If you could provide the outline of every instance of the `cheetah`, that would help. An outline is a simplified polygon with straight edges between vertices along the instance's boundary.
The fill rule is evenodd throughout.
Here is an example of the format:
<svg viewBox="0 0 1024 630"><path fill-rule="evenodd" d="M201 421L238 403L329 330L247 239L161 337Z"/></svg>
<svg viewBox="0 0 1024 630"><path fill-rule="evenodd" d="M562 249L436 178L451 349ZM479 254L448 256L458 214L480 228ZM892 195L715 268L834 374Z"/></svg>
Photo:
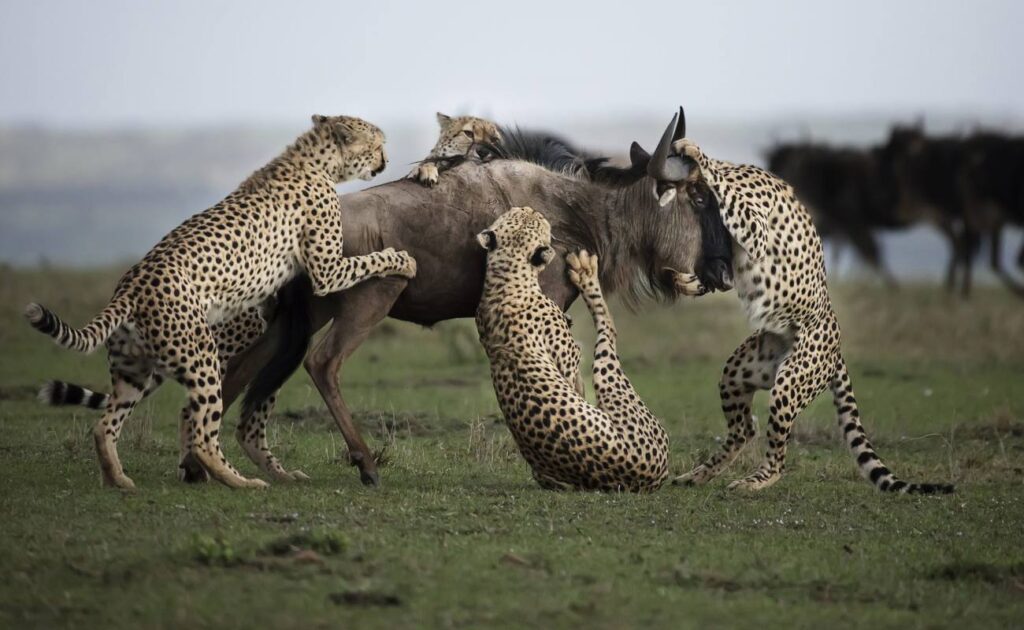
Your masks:
<svg viewBox="0 0 1024 630"><path fill-rule="evenodd" d="M699 206L701 212L718 212L733 239L733 283L753 332L726 361L719 390L729 434L720 451L689 472L673 480L674 484L699 485L711 480L733 461L756 433L750 405L756 389L770 390L767 450L760 466L751 474L730 484L728 488L755 491L775 484L783 473L788 439L795 419L827 386L831 389L843 438L856 460L861 474L879 490L902 493L950 493L952 484L910 483L900 480L880 461L863 429L848 370L840 348L840 328L828 294L821 240L806 209L786 182L757 166L730 163L706 156L697 144L685 137L685 120L680 109L678 127L674 116L652 160L657 181L655 192L663 206L695 182L704 181L713 194ZM696 296L708 292L694 274L675 272L676 289L682 294Z"/></svg>
<svg viewBox="0 0 1024 630"><path fill-rule="evenodd" d="M188 389L188 402L180 417L180 445L184 475L194 474L197 465L229 487L265 488L265 480L244 478L224 457L219 441L222 407L220 386L225 360L218 353L218 328L223 322L220 346L247 344L263 325L257 307L301 271L309 276L316 296L341 291L367 279L388 275L415 276L416 262L406 253L389 249L363 256L343 257L341 214L335 184L357 178L369 180L385 168L384 135L377 127L356 117L315 115L312 127L275 159L247 179L227 198L175 228L121 278L108 305L85 328L75 330L47 309L33 302L24 312L31 325L67 348L86 353L105 343L113 387L104 414L93 429L104 484L130 490L134 485L121 466L116 447L119 433L138 401L163 378L172 378Z"/></svg>
<svg viewBox="0 0 1024 630"><path fill-rule="evenodd" d="M484 289L476 316L478 332L489 359L495 393L511 433L539 485L546 489L567 489L646 492L657 490L667 477L668 438L666 432L635 391L620 366L616 350L616 331L598 280L598 258L584 251L566 256L571 282L578 288L598 328L593 373L598 406L592 406L584 399L579 370L580 352L561 309L541 292L537 276L554 256L549 222L538 212L527 206L510 209L476 237L487 253Z"/></svg>
<svg viewBox="0 0 1024 630"><path fill-rule="evenodd" d="M439 172L461 158L469 157L475 147L483 145L494 145L500 143L501 135L497 125L484 119L470 116L451 117L437 111L436 117L440 128L439 139L427 158L413 168L407 177L431 188L438 183Z"/></svg>

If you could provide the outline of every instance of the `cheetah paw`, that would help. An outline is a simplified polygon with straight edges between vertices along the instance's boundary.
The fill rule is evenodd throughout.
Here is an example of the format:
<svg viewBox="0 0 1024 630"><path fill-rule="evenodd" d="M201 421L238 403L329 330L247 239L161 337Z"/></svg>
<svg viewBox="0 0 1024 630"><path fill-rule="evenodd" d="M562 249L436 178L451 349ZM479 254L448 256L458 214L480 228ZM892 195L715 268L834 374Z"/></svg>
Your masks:
<svg viewBox="0 0 1024 630"><path fill-rule="evenodd" d="M274 473L274 478L279 481L288 483L289 482L308 482L312 479L301 470L285 471L283 469Z"/></svg>
<svg viewBox="0 0 1024 630"><path fill-rule="evenodd" d="M388 248L382 251L397 261L394 269L391 275L398 275L410 279L415 278L418 270L416 261L407 251L397 251L392 248Z"/></svg>
<svg viewBox="0 0 1024 630"><path fill-rule="evenodd" d="M700 147L690 139L686 138L683 138L673 143L672 148L677 155L683 155L692 158L700 164L703 158L703 153Z"/></svg>
<svg viewBox="0 0 1024 630"><path fill-rule="evenodd" d="M423 163L414 168L408 177L423 185L432 188L437 184L439 175L438 169L436 163Z"/></svg>
<svg viewBox="0 0 1024 630"><path fill-rule="evenodd" d="M672 485L679 486L693 487L703 485L710 481L713 477L708 468L704 465L700 465L689 472L672 479Z"/></svg>
<svg viewBox="0 0 1024 630"><path fill-rule="evenodd" d="M693 297L703 296L709 292L706 286L700 280L696 274L678 271L671 268L665 268L665 271L672 275L674 289L678 295Z"/></svg>
<svg viewBox="0 0 1024 630"><path fill-rule="evenodd" d="M782 474L758 471L742 479L736 480L730 483L727 488L733 490L743 492L753 492L765 489L771 486L779 480Z"/></svg>
<svg viewBox="0 0 1024 630"><path fill-rule="evenodd" d="M566 257L566 262L569 268L568 273L570 280L577 288L582 290L587 285L596 282L598 274L598 256L595 254L591 254L586 250L581 250L577 253L569 253Z"/></svg>

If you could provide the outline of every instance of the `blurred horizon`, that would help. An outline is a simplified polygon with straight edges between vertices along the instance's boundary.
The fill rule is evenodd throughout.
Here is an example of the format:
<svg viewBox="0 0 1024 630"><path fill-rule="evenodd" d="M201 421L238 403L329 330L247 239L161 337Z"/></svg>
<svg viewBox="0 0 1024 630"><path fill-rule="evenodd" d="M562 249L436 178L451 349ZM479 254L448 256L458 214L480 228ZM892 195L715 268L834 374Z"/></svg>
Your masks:
<svg viewBox="0 0 1024 630"><path fill-rule="evenodd" d="M183 219L215 203L303 131L314 113L359 115L378 124L387 132L391 166L373 182L342 185L342 193L400 178L437 138L433 112L480 115L504 124L556 131L581 147L614 156L624 154L633 139L650 147L678 104L686 107L692 137L721 158L762 163L761 155L773 142L810 140L862 147L882 140L892 124L923 120L930 133L964 133L980 127L1013 131L1024 129L1024 86L1017 66L1024 55L1024 4L988 1L970 4L951 1L824 3L801 0L770 3L595 2L546 3L528 0L503 8L462 1L433 5L390 1L350 6L324 0L302 0L290 3L184 0L176 3L50 0L38 3L0 3L0 262L7 264L109 265L134 260ZM886 255L899 278L936 278L946 260L945 244L930 227L880 235ZM1020 230L1007 230L1004 257L1019 248ZM852 255L844 256L840 272L860 268Z"/></svg>

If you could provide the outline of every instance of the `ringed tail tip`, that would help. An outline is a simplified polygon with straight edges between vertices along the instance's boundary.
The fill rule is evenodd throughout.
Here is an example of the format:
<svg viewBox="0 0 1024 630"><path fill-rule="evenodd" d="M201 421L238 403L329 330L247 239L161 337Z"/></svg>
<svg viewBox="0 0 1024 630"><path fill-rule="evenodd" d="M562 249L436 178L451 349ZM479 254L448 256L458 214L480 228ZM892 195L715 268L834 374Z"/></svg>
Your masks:
<svg viewBox="0 0 1024 630"><path fill-rule="evenodd" d="M45 309L39 304L34 302L27 305L24 310L23 313L26 319L34 326L42 322L45 316Z"/></svg>

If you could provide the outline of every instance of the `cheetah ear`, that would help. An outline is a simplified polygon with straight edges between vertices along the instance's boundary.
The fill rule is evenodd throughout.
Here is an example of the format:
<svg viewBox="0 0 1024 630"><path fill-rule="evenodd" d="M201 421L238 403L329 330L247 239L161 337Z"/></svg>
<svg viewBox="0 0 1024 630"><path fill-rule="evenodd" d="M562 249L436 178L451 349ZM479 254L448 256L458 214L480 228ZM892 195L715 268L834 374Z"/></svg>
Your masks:
<svg viewBox="0 0 1024 630"><path fill-rule="evenodd" d="M491 230L488 229L481 232L476 236L476 238L481 247L488 251L493 251L497 246L496 234Z"/></svg>
<svg viewBox="0 0 1024 630"><path fill-rule="evenodd" d="M535 249L530 258L530 263L536 267L544 267L554 258L555 252L550 246L542 245Z"/></svg>
<svg viewBox="0 0 1024 630"><path fill-rule="evenodd" d="M357 135L354 129L347 123L343 121L339 121L334 124L331 129L334 137L337 143L342 146L348 146L355 142Z"/></svg>
<svg viewBox="0 0 1024 630"><path fill-rule="evenodd" d="M315 114L311 118L312 122L315 127L321 125L327 121L328 117L323 115Z"/></svg>
<svg viewBox="0 0 1024 630"><path fill-rule="evenodd" d="M437 111L436 115L437 121L439 125L442 129L447 127L451 121L451 117L447 115Z"/></svg>

